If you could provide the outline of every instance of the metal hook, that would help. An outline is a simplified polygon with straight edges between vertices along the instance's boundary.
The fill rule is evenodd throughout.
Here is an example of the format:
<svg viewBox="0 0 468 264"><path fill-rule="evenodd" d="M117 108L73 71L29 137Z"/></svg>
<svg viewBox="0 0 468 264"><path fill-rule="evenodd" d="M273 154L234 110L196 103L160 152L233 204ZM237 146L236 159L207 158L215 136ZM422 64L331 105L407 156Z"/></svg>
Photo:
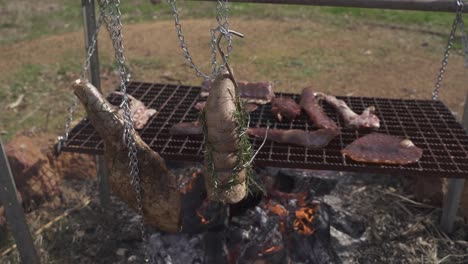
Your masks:
<svg viewBox="0 0 468 264"><path fill-rule="evenodd" d="M245 36L243 34L232 30L228 30L227 33L223 33L221 30L221 33L218 37L216 41L217 47L219 52L222 57L224 62L225 62L225 66L235 87L236 91L239 91L239 88L237 83L235 79L232 71L227 61L225 61L225 55L220 46L220 41L223 36L226 37L226 35L232 34L242 38Z"/></svg>
<svg viewBox="0 0 468 264"><path fill-rule="evenodd" d="M228 30L227 33L223 33L219 34L219 35L216 41L218 50L222 57L225 58L225 55L220 46L220 43L221 39L223 36L227 38L226 34L227 35L232 34L239 37L243 38L244 36L245 35L241 33L233 30Z"/></svg>

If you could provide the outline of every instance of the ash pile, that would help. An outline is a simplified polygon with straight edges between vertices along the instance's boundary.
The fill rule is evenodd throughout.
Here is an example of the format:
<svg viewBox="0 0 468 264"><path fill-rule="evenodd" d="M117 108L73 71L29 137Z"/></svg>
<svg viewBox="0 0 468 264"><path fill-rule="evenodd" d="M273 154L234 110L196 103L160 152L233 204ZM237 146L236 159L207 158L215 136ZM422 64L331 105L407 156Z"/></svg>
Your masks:
<svg viewBox="0 0 468 264"><path fill-rule="evenodd" d="M262 190L252 189L250 195L238 204L226 205L209 201L204 190L203 175L197 172L180 180L185 192L183 226L182 232L175 234L156 232L152 233L146 246L151 263L165 264L200 263L234 264L241 263L264 264L287 263L342 263L340 255L350 253L350 245L359 243L366 228L365 220L351 214L342 208L336 209L326 203L341 177L338 173L332 172L263 168L257 170L256 179L262 186Z"/></svg>

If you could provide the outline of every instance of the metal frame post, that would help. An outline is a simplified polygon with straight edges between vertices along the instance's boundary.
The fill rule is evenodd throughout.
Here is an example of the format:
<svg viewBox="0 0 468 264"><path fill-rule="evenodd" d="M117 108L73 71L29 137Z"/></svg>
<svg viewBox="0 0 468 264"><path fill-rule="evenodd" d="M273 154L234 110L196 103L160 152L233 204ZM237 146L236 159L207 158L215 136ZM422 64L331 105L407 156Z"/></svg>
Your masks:
<svg viewBox="0 0 468 264"><path fill-rule="evenodd" d="M94 0L82 0L82 3L84 26L86 57L87 55L88 49L92 42L92 37L96 30L96 24L95 5ZM107 175L105 169L104 160L101 154L96 157L97 165L97 171L99 190L99 195L101 207L108 208L110 204L110 193ZM98 42L96 38L95 50L90 59L90 63L89 70L90 74L89 78L91 83L102 93L100 82L100 70L98 52Z"/></svg>
<svg viewBox="0 0 468 264"><path fill-rule="evenodd" d="M453 230L455 220L460 202L461 196L464 189L465 179L448 179L448 188L443 204L443 210L440 224L443 231L450 234ZM468 92L466 92L463 117L462 122L463 127L468 131Z"/></svg>
<svg viewBox="0 0 468 264"><path fill-rule="evenodd" d="M40 260L35 249L32 237L27 224L22 206L18 201L15 183L7 158L1 138L0 139L0 199L5 209L5 214L7 221L11 228L13 236L15 240L21 261L23 263L39 264Z"/></svg>

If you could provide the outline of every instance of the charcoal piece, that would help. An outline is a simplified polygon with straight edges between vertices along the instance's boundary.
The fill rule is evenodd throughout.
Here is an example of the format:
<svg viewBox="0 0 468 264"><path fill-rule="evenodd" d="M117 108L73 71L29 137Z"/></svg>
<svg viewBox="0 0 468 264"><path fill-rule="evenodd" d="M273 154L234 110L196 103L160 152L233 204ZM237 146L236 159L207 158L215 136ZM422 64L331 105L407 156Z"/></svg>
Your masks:
<svg viewBox="0 0 468 264"><path fill-rule="evenodd" d="M149 239L149 244L147 247L148 254L150 259L150 263L161 264L173 263L174 264L197 264L206 263L205 258L205 253L206 251L204 241L205 234L201 234L193 236L188 234L179 233L175 234L168 234L154 233Z"/></svg>
<svg viewBox="0 0 468 264"><path fill-rule="evenodd" d="M367 226L365 219L359 217L351 214L345 211L339 210L334 209L336 208L330 207L331 225L336 229L356 239L360 238L365 231Z"/></svg>
<svg viewBox="0 0 468 264"><path fill-rule="evenodd" d="M254 207L258 205L261 201L263 197L262 193L256 192L252 192L247 195L248 196L238 203L229 205L230 209L230 215L233 216L241 215L241 214L245 213L245 211L249 210Z"/></svg>
<svg viewBox="0 0 468 264"><path fill-rule="evenodd" d="M205 252L205 263L227 264L229 263L228 254L226 243L226 238L224 232L213 232L211 231L206 234L204 238Z"/></svg>
<svg viewBox="0 0 468 264"><path fill-rule="evenodd" d="M182 196L182 232L193 234L207 231L218 228L223 227L228 217L227 206L222 204L223 203L212 202L206 199L206 193L203 175L200 173L198 177L193 182L189 191ZM201 221L203 216L203 218L206 222Z"/></svg>
<svg viewBox="0 0 468 264"><path fill-rule="evenodd" d="M267 253L262 256L263 257L259 257L252 263L255 264L259 263L272 264L278 264L291 263L290 258L287 251L283 248L280 249L271 253Z"/></svg>
<svg viewBox="0 0 468 264"><path fill-rule="evenodd" d="M323 196L329 194L336 186L338 179L329 177L317 177L313 176L320 173L320 171L308 171L288 169L282 169L278 171L275 177L275 188L282 192L294 192L311 191L316 196Z"/></svg>
<svg viewBox="0 0 468 264"><path fill-rule="evenodd" d="M329 206L323 203L319 203L319 208L314 218L313 224L314 232L312 235L305 236L294 232L289 239L289 247L291 253L292 251L291 258L292 262L320 264L335 264L342 263L331 245Z"/></svg>
<svg viewBox="0 0 468 264"><path fill-rule="evenodd" d="M294 176L287 173L281 170L276 174L274 183L273 188L281 192L286 192L288 193L293 191L296 186L295 185L296 179Z"/></svg>

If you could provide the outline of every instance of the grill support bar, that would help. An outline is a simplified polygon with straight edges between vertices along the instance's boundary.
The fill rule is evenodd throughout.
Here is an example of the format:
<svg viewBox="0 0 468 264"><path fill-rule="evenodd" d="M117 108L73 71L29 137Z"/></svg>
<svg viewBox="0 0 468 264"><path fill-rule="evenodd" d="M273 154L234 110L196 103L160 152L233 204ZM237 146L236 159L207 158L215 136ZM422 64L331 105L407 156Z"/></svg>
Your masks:
<svg viewBox="0 0 468 264"><path fill-rule="evenodd" d="M11 228L13 237L14 237L19 254L22 263L40 264L40 260L35 249L34 244L25 216L23 209L17 198L17 193L14 178L0 137L0 184L1 188L0 193L0 199L5 209L5 215L8 223Z"/></svg>
<svg viewBox="0 0 468 264"><path fill-rule="evenodd" d="M231 2L254 3L282 4L295 5L329 6L334 7L372 8L383 9L404 10L423 11L446 12L451 12L455 13L456 9L456 1L444 0L231 0ZM215 0L192 0L195 1L217 1ZM463 12L468 12L466 8Z"/></svg>
<svg viewBox="0 0 468 264"><path fill-rule="evenodd" d="M440 224L443 231L447 233L452 233L456 216L464 188L465 183L465 179L448 179L448 188L446 196L444 198L442 215ZM468 130L468 91L466 94L462 124L464 128Z"/></svg>
<svg viewBox="0 0 468 264"><path fill-rule="evenodd" d="M85 47L86 57L88 54L88 49L92 42L92 37L96 30L95 1L93 0L82 0L83 17L84 29L85 43ZM110 192L107 175L106 176L104 160L102 155L96 155L97 169L97 173L99 194L100 204L102 208L108 208L110 205ZM98 51L98 41L96 38L95 48L94 52L90 59L89 72L89 78L91 83L102 93L102 90L100 84L100 69Z"/></svg>

